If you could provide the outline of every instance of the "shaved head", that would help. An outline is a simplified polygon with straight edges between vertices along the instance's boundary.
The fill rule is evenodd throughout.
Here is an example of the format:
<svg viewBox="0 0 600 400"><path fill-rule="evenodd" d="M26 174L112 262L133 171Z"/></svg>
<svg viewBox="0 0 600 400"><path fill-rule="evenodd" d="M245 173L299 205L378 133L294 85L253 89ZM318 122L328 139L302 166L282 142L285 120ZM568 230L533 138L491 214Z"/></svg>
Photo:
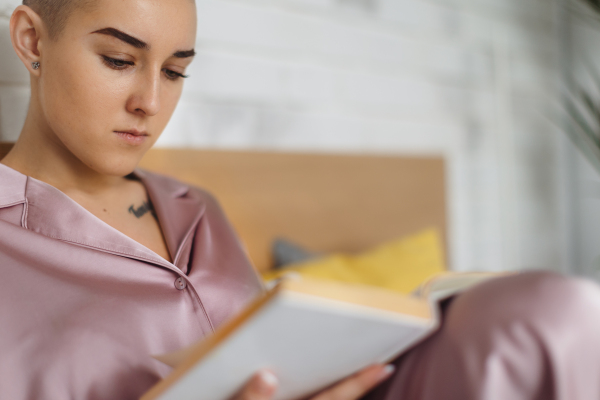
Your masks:
<svg viewBox="0 0 600 400"><path fill-rule="evenodd" d="M63 30L70 15L76 10L87 9L93 6L98 0L23 0L23 4L30 7L34 11L37 13L45 24L51 39L56 39Z"/></svg>

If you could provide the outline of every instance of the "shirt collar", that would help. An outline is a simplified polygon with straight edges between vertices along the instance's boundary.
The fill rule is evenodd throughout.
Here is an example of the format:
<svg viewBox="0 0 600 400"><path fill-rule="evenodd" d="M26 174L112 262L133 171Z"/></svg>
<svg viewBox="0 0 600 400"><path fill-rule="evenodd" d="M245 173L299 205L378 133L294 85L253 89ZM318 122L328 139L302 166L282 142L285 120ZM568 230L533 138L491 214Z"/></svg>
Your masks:
<svg viewBox="0 0 600 400"><path fill-rule="evenodd" d="M187 185L168 177L148 172L137 168L134 173L142 182L146 188L149 197L153 205L169 251L174 264L181 268L179 264L183 244L194 229L205 212L206 205L202 200L190 193L190 187Z"/></svg>
<svg viewBox="0 0 600 400"><path fill-rule="evenodd" d="M25 194L27 178L26 176L11 168L5 165L0 163L0 208L3 208L18 204L25 202Z"/></svg>
<svg viewBox="0 0 600 400"><path fill-rule="evenodd" d="M173 260L173 264L167 261L154 252L102 221L59 190L49 184L27 176L3 164L0 164L0 209L18 204L25 204L24 228L60 240L124 256L138 259L169 267L176 265L185 241L192 232L204 213L205 205L200 199L189 195L190 188L186 185L169 178L136 169L133 174L140 179L145 186L149 197L154 206L169 251Z"/></svg>

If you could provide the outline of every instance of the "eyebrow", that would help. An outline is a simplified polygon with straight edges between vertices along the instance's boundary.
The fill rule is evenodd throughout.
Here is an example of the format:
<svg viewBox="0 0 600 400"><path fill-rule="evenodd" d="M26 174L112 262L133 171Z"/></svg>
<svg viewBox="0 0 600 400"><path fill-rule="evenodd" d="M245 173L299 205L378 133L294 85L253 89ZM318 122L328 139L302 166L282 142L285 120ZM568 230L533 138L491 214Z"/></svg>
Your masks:
<svg viewBox="0 0 600 400"><path fill-rule="evenodd" d="M174 57L179 58L184 58L193 57L197 54L196 53L194 49L190 49L192 50L178 51L173 54Z"/></svg>
<svg viewBox="0 0 600 400"><path fill-rule="evenodd" d="M130 35L115 28L109 28L105 28L92 32L93 33L101 34L111 36L116 38L136 48L146 50L150 50L150 45L145 42ZM172 55L177 58L186 58L195 56L196 54L194 49L189 50L183 50L177 51Z"/></svg>
<svg viewBox="0 0 600 400"><path fill-rule="evenodd" d="M114 28L104 28L91 33L96 33L105 35L112 36L139 49L150 50L150 46L145 42Z"/></svg>

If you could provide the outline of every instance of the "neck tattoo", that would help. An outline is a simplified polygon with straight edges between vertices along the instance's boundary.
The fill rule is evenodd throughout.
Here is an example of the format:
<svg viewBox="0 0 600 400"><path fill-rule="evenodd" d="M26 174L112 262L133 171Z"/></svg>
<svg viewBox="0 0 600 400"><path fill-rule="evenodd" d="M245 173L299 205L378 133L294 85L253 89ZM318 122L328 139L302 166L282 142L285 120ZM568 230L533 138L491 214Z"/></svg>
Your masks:
<svg viewBox="0 0 600 400"><path fill-rule="evenodd" d="M149 212L151 212L154 217L156 218L156 217L152 204L148 201L144 201L140 207L136 208L135 208L133 204L128 208L129 213L133 214L136 218L140 218Z"/></svg>

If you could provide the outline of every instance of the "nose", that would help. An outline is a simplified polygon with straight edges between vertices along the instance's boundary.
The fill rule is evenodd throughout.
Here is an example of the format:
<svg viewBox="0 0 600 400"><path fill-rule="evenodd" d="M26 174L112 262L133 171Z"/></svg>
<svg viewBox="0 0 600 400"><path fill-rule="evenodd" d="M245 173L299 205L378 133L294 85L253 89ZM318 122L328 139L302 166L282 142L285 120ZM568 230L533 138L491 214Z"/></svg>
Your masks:
<svg viewBox="0 0 600 400"><path fill-rule="evenodd" d="M156 115L160 109L160 102L161 78L160 74L161 72L159 69L158 73L154 71L149 71L144 74L140 74L139 78L136 83L136 87L129 99L127 105L128 111L135 114L150 116Z"/></svg>

